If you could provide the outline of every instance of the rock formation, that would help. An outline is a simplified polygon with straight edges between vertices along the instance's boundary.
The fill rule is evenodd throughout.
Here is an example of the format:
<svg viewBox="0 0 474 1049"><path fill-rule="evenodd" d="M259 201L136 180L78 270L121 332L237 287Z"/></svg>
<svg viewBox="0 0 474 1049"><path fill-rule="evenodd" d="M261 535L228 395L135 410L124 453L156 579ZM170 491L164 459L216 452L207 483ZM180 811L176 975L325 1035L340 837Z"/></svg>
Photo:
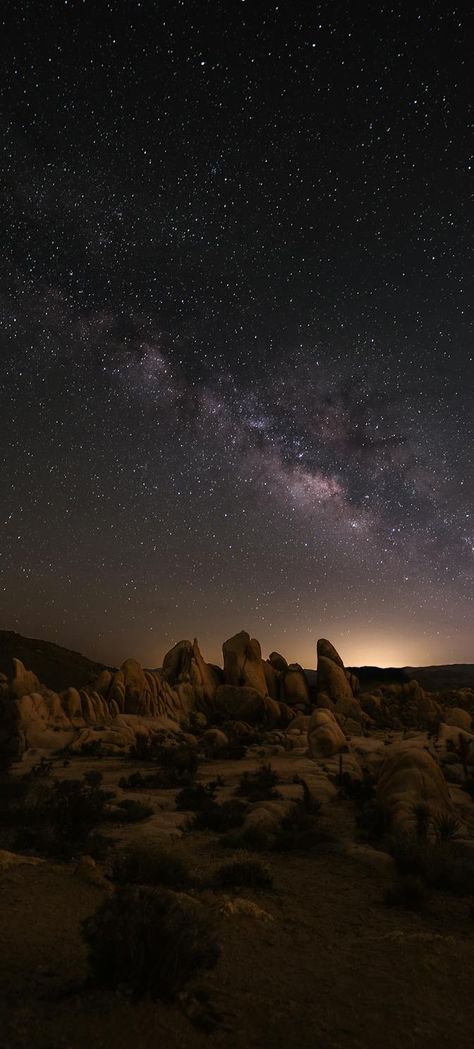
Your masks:
<svg viewBox="0 0 474 1049"><path fill-rule="evenodd" d="M394 747L383 763L377 785L377 797L389 810L392 822L400 830L409 831L414 828L416 821L416 807L423 804L432 817L443 815L452 809L447 784L440 767L428 751L419 747L398 745Z"/></svg>

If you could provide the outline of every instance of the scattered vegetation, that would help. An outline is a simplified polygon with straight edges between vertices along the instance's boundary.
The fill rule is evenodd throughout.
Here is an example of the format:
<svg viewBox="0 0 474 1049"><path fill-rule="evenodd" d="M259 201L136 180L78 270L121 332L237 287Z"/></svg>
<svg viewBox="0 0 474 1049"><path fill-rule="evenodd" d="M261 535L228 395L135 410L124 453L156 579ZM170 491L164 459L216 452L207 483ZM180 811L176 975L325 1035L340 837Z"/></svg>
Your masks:
<svg viewBox="0 0 474 1049"><path fill-rule="evenodd" d="M198 758L195 750L186 744L175 747L166 746L155 737L143 736L138 736L136 745L131 750L131 755L139 760L152 762L158 766L155 772L144 774L135 771L128 777L122 777L119 782L119 786L125 790L156 789L171 789L192 784L195 778L198 766Z"/></svg>
<svg viewBox="0 0 474 1049"><path fill-rule="evenodd" d="M215 802L215 796L217 788L225 783L220 777L207 784L202 784L198 783L185 787L177 794L176 801L176 808L180 811L201 811L207 808L210 804Z"/></svg>
<svg viewBox="0 0 474 1049"><path fill-rule="evenodd" d="M84 936L88 946L88 961L93 983L115 987L124 984L130 987L138 997L149 993L153 997L169 1000L174 998L195 975L216 965L219 954L219 947L214 934L209 913L202 903L166 889L126 885L104 902L95 915L83 923Z"/></svg>
<svg viewBox="0 0 474 1049"><path fill-rule="evenodd" d="M211 799L207 806L196 812L195 816L190 825L190 829L197 830L208 830L220 833L224 833L235 828L242 826L247 811L247 807L246 803L237 799L233 799L220 803Z"/></svg>
<svg viewBox="0 0 474 1049"><path fill-rule="evenodd" d="M263 763L255 773L245 772L240 778L239 785L236 791L238 795L245 797L251 802L255 802L267 800L275 800L282 797L274 788L279 781L279 776L269 763L267 764Z"/></svg>
<svg viewBox="0 0 474 1049"><path fill-rule="evenodd" d="M117 854L112 869L112 879L121 884L135 884L153 886L163 886L176 889L185 889L190 885L191 881L190 873L187 865L183 859L168 849L155 842L149 841L143 841L132 845Z"/></svg>
<svg viewBox="0 0 474 1049"><path fill-rule="evenodd" d="M128 799L117 801L117 807L121 810L119 814L114 813L114 817L122 822L139 822L148 818L154 814L153 808L139 801Z"/></svg>
<svg viewBox="0 0 474 1049"><path fill-rule="evenodd" d="M240 888L245 887L267 890L273 888L273 877L268 865L244 852L235 855L233 860L219 868L215 876L216 884L223 888L234 887Z"/></svg>

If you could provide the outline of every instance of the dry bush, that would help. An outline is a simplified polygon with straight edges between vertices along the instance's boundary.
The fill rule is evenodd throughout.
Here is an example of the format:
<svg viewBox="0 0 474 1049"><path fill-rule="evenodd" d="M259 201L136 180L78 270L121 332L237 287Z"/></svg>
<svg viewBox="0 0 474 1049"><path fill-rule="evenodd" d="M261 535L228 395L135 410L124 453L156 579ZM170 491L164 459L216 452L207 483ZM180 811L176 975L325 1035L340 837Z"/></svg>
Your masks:
<svg viewBox="0 0 474 1049"><path fill-rule="evenodd" d="M88 948L88 960L91 978L96 984L114 987L124 984L132 988L137 996L149 994L153 997L167 1000L172 999L183 989L192 977L216 965L219 955L219 947L214 933L210 914L203 904L191 898L168 890L139 886L125 886L104 902L95 914L83 923L83 932Z"/></svg>

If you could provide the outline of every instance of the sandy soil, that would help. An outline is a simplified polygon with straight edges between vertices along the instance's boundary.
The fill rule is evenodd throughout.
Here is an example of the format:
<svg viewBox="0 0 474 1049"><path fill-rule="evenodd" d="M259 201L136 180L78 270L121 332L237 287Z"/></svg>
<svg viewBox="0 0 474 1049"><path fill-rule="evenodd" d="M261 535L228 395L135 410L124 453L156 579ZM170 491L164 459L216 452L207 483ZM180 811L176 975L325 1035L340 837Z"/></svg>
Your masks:
<svg viewBox="0 0 474 1049"><path fill-rule="evenodd" d="M265 921L242 915L225 916L220 912L228 894L208 890L204 895L216 910L222 953L218 966L198 982L207 989L221 1022L209 1033L195 1028L182 1005L168 1006L148 1001L132 1002L127 998L86 987L86 957L79 922L94 911L109 890L99 871L45 863L15 866L0 875L0 981L2 1005L0 1049L100 1049L143 1049L226 1046L230 1049L380 1049L399 1049L400 1045L421 1049L470 1049L473 1041L474 920L470 917L471 901L437 893L424 914L386 907L382 899L392 876L333 850L315 855L270 855L275 887L272 893L235 892L253 901L272 918ZM228 857L215 835L192 833L176 839L176 849L202 873L213 871ZM180 832L171 792L149 792L158 813L149 822L120 829L118 837L166 835ZM353 837L354 813L351 803L327 800L324 813L340 839ZM243 770L243 762L207 765L199 775L210 779L219 771L232 783ZM97 765L112 785L124 772L124 762L103 761ZM281 756L272 763L286 770L289 786L300 756ZM78 776L92 762L77 761L62 774Z"/></svg>

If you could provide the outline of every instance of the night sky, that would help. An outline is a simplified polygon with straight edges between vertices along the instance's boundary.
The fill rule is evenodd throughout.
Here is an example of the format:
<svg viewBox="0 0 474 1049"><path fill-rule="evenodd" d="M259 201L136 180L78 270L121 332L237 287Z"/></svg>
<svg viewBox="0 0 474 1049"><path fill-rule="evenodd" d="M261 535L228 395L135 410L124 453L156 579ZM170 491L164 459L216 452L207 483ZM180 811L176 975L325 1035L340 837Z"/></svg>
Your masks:
<svg viewBox="0 0 474 1049"><path fill-rule="evenodd" d="M327 635L348 663L419 664L473 661L473 216L472 23L468 24L459 5L176 0L172 2L5 0L0 12L2 181L0 460L1 467L0 626L67 645L114 665L131 655L154 667L175 641L197 635L205 658L219 661L221 641L243 628L260 639L265 657L274 648L290 659L314 667L316 639Z"/></svg>

